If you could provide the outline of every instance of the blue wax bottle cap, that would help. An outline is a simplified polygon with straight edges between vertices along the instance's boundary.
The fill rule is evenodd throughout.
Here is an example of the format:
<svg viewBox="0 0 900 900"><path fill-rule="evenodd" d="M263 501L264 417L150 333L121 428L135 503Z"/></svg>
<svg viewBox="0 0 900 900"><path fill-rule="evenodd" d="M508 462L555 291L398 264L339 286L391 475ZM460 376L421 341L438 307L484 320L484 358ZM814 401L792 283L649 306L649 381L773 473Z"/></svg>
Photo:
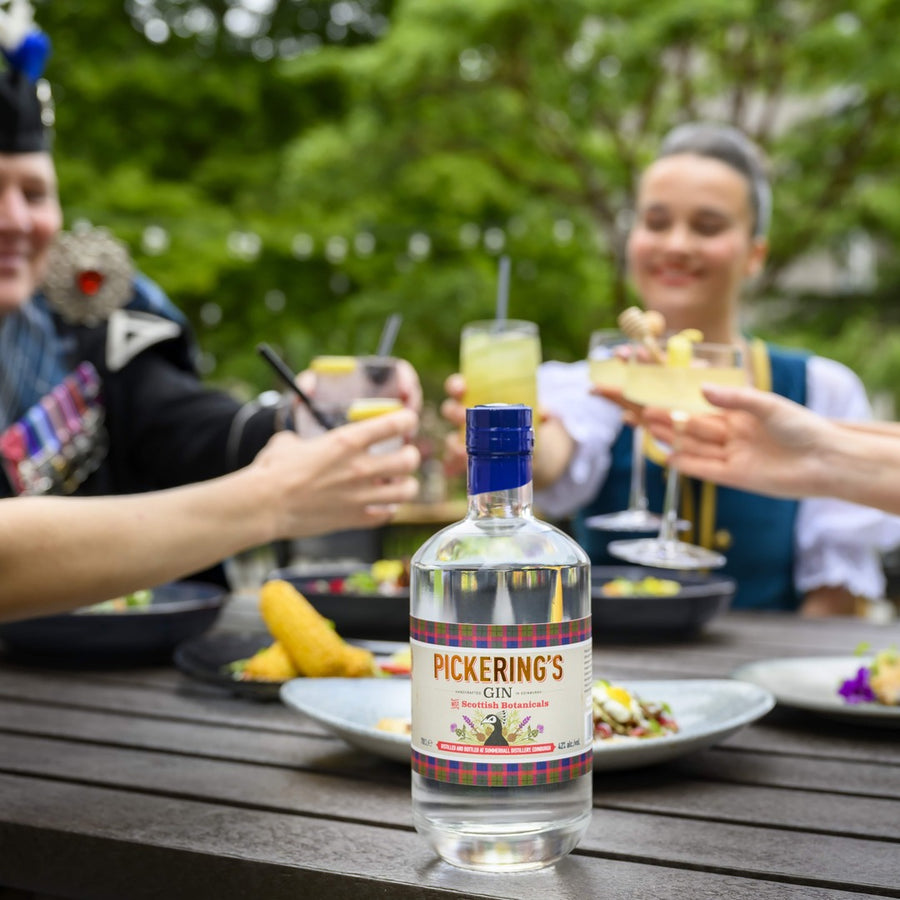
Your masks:
<svg viewBox="0 0 900 900"><path fill-rule="evenodd" d="M534 438L531 407L520 404L497 404L477 405L466 410L466 451L471 455L525 454L532 451Z"/></svg>

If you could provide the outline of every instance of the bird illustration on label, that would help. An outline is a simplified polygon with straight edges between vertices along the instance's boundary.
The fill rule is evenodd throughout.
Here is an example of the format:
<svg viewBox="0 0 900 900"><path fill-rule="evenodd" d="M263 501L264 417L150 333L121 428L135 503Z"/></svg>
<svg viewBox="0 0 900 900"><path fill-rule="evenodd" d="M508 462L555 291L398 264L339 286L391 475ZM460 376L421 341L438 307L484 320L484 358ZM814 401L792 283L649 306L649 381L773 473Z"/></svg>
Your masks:
<svg viewBox="0 0 900 900"><path fill-rule="evenodd" d="M492 730L483 743L487 746L508 746L509 744L502 732L502 724L499 716L495 714L489 714L483 718L482 724L492 726Z"/></svg>

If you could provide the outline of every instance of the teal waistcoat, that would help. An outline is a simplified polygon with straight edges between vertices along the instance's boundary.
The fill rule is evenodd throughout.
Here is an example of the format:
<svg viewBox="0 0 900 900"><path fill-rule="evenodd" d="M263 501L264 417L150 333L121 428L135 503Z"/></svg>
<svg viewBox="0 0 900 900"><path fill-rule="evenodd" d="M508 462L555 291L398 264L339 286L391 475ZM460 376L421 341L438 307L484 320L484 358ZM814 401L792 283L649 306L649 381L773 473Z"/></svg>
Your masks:
<svg viewBox="0 0 900 900"><path fill-rule="evenodd" d="M793 573L795 551L794 531L798 507L797 501L772 498L719 486L715 491L715 533L726 538L728 546L716 546L727 558L726 566L717 571L736 579L737 589L732 606L740 609L797 610L801 599L794 588ZM631 465L632 429L624 426L611 450L611 466L605 482L593 500L577 514L574 525L576 538L587 551L595 565L621 565L622 561L609 555L605 547L611 540L644 536L587 529L584 523L587 517L627 508ZM808 354L768 345L773 391L806 406L806 368ZM651 510L661 511L664 493L665 470L648 460L647 467L647 491ZM682 516L687 510L700 511L701 484L691 479L682 479Z"/></svg>

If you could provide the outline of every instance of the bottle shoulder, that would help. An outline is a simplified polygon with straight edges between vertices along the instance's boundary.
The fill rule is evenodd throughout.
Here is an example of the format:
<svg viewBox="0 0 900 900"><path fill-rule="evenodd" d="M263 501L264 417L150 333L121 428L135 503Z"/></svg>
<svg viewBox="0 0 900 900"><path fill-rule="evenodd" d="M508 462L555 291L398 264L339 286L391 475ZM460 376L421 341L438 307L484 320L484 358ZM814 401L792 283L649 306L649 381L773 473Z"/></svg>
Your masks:
<svg viewBox="0 0 900 900"><path fill-rule="evenodd" d="M562 530L548 522L530 516L519 518L467 518L446 527L424 542L412 559L413 565L460 565L469 564L481 566L590 566L590 560L583 548Z"/></svg>

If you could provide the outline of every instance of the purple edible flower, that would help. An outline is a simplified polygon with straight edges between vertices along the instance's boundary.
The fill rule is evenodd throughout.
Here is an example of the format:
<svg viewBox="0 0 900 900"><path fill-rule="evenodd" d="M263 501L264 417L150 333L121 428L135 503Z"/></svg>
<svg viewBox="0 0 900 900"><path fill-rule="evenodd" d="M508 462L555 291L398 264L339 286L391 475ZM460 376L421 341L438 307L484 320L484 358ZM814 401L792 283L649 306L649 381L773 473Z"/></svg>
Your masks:
<svg viewBox="0 0 900 900"><path fill-rule="evenodd" d="M848 679L842 683L838 690L839 694L844 697L845 701L850 704L856 704L864 702L874 702L876 697L869 683L869 669L865 667L860 667L855 677Z"/></svg>

